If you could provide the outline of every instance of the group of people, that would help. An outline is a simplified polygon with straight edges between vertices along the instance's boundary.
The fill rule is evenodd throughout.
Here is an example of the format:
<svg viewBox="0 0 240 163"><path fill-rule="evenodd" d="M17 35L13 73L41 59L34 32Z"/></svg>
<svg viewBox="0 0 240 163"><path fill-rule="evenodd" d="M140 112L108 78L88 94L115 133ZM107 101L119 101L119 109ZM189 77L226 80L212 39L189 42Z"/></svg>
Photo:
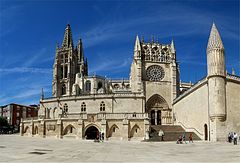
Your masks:
<svg viewBox="0 0 240 163"><path fill-rule="evenodd" d="M95 140L93 141L98 142L103 142L104 140L104 133L102 132L103 133L99 132L97 135Z"/></svg>
<svg viewBox="0 0 240 163"><path fill-rule="evenodd" d="M184 132L182 136L181 134L177 140L177 144L183 144L184 141L186 145L187 143L186 139L186 135ZM192 133L190 133L189 138L189 143L192 142L193 144L193 138Z"/></svg>
<svg viewBox="0 0 240 163"><path fill-rule="evenodd" d="M229 143L233 142L235 146L236 144L237 146L237 141L238 137L237 133L233 132L230 132L228 135L228 141Z"/></svg>

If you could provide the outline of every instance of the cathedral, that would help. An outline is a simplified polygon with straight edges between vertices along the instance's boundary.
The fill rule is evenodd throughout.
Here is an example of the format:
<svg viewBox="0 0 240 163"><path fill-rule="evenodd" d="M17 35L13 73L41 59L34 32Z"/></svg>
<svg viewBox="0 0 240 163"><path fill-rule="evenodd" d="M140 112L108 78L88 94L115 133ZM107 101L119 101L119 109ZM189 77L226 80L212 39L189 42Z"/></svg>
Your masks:
<svg viewBox="0 0 240 163"><path fill-rule="evenodd" d="M224 47L219 33L214 23L212 26L206 50L207 60L207 73L205 77L194 84L190 83L184 83L180 81L180 69L176 57L176 51L173 40L168 44L162 44L154 41L148 42L141 40L136 36L129 78L128 80L110 80L102 76L88 74L88 62L84 54L83 42L80 38L76 46L74 47L70 24L67 24L65 31L63 41L61 46L57 45L53 68L52 93L52 97L48 98L44 98L43 92L40 101L40 107L37 118L25 119L21 120L20 132L22 136L32 136L47 137L66 138L70 137L78 139L96 139L100 133L104 133L105 140L150 140L154 138L157 140L159 131L164 132L165 140L175 140L181 133L193 134L197 140L214 141L225 141L229 132L235 132L240 133L240 77L234 74L230 74L226 72Z"/></svg>

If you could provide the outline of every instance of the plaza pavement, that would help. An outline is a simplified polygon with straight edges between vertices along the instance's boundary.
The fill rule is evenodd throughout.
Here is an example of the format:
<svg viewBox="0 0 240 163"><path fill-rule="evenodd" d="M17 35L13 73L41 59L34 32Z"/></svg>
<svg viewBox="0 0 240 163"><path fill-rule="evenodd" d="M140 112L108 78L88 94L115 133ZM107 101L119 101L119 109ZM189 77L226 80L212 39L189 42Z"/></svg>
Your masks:
<svg viewBox="0 0 240 163"><path fill-rule="evenodd" d="M174 142L150 142L122 141L109 141L101 143L98 143L91 141L72 139L39 138L37 137L22 137L18 135L0 135L0 162L109 162L107 163L116 162L240 162L240 145L235 145L225 142L206 142L200 141L192 143L182 144L177 144Z"/></svg>

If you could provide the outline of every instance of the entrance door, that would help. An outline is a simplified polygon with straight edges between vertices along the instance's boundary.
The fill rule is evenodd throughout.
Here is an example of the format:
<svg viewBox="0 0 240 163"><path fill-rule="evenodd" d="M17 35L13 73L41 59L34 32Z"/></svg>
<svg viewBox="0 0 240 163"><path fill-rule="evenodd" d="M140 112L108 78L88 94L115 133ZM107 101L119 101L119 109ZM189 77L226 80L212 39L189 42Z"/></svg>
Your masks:
<svg viewBox="0 0 240 163"><path fill-rule="evenodd" d="M155 111L153 109L151 112L151 117L150 115L151 119L151 125L155 125Z"/></svg>
<svg viewBox="0 0 240 163"><path fill-rule="evenodd" d="M96 139L99 134L99 133L98 129L94 126L90 126L89 129L88 127L85 133L86 140L87 139Z"/></svg>
<svg viewBox="0 0 240 163"><path fill-rule="evenodd" d="M157 125L161 125L161 111L159 109L157 112Z"/></svg>

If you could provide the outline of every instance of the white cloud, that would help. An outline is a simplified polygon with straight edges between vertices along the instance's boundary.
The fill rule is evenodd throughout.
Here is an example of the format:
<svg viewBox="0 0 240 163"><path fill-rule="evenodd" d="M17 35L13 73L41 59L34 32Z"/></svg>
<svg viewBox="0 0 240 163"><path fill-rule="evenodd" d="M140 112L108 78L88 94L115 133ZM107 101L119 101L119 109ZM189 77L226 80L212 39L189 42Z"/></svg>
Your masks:
<svg viewBox="0 0 240 163"><path fill-rule="evenodd" d="M0 68L1 75L5 74L16 73L35 73L48 74L52 74L52 69L44 68L39 68L23 67L16 67L12 68Z"/></svg>

